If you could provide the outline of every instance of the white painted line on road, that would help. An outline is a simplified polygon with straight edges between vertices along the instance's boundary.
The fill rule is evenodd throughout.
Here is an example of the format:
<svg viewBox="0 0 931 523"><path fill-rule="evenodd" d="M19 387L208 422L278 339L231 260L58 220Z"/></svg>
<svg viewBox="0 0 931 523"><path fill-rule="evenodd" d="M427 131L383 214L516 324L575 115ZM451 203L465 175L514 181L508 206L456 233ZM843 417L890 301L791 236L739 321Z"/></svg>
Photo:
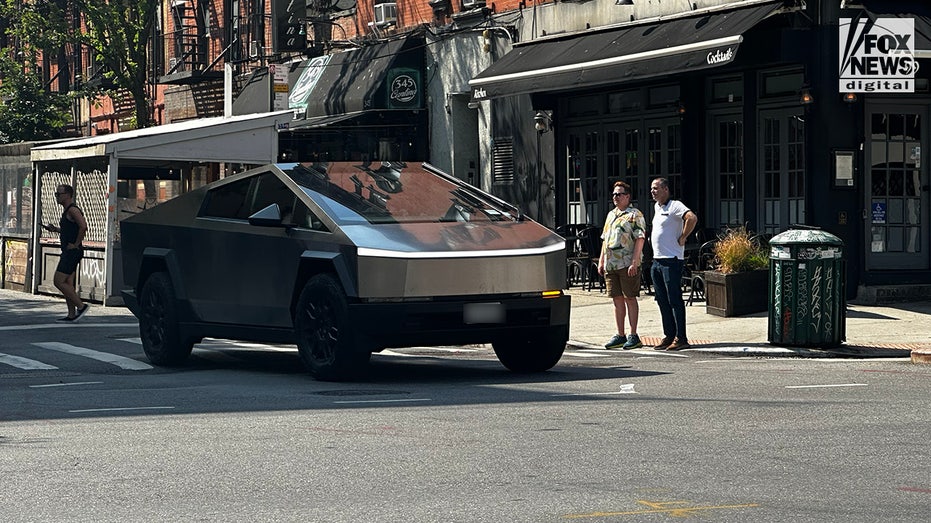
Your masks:
<svg viewBox="0 0 931 523"><path fill-rule="evenodd" d="M403 349L423 351L432 351L452 353L468 353L479 352L478 349L439 347L407 347ZM386 349L373 354L377 355L401 357L424 357L424 354L412 354L401 352L394 350Z"/></svg>
<svg viewBox="0 0 931 523"><path fill-rule="evenodd" d="M564 351L563 356L577 357L584 358L599 358L610 357L610 354L598 353L583 352L575 351Z"/></svg>
<svg viewBox="0 0 931 523"><path fill-rule="evenodd" d="M791 389L821 388L849 387L853 387L868 386L868 384L856 383L849 383L847 384L837 384L815 385L807 385L787 386L784 388Z"/></svg>
<svg viewBox="0 0 931 523"><path fill-rule="evenodd" d="M797 356L801 354L808 354L813 351L802 349L790 349L779 347L765 347L755 346L753 347L746 346L742 347L694 347L689 351L699 353L723 354L725 353L742 354L755 353L771 355L790 355Z"/></svg>
<svg viewBox="0 0 931 523"><path fill-rule="evenodd" d="M574 348L582 350L599 350L603 351L606 350L604 346L585 342L571 341L568 345Z"/></svg>
<svg viewBox="0 0 931 523"><path fill-rule="evenodd" d="M176 408L172 406L155 406L153 407L133 407L111 408L83 409L69 410L68 413L83 413L100 412L123 411L155 410L168 410Z"/></svg>
<svg viewBox="0 0 931 523"><path fill-rule="evenodd" d="M453 353L464 352L477 352L479 349L460 348L450 347L412 347L410 348L421 350L429 350L443 352L449 352Z"/></svg>
<svg viewBox="0 0 931 523"><path fill-rule="evenodd" d="M145 363L129 358L109 353L102 352L59 342L38 342L31 344L39 347L64 353L88 358L114 365L126 370L151 370L153 367Z"/></svg>
<svg viewBox="0 0 931 523"><path fill-rule="evenodd" d="M676 352L655 351L651 350L647 351L633 350L628 352L639 354L638 359L649 358L665 357L684 358L689 358L689 355Z"/></svg>
<svg viewBox="0 0 931 523"><path fill-rule="evenodd" d="M57 367L35 360L18 356L0 353L0 363L9 365L24 370L50 370L57 369Z"/></svg>
<svg viewBox="0 0 931 523"><path fill-rule="evenodd" d="M572 393L554 394L550 397L568 397L583 396L606 395L616 395L636 393L637 392L629 392L623 389L619 391L607 392L594 392Z"/></svg>
<svg viewBox="0 0 931 523"><path fill-rule="evenodd" d="M248 362L244 359L235 357L219 348L208 348L195 345L192 354L195 357L203 359L211 362L220 363L230 363L241 364Z"/></svg>
<svg viewBox="0 0 931 523"><path fill-rule="evenodd" d="M386 403L420 402L427 401L433 401L429 398L415 398L413 399L397 399L375 400L345 400L335 401L332 403L341 404L363 404Z"/></svg>
<svg viewBox="0 0 931 523"><path fill-rule="evenodd" d="M213 349L215 347L243 349L256 349L268 351L283 352L297 352L297 346L286 346L234 340L211 338L206 338L196 346L200 347Z"/></svg>
<svg viewBox="0 0 931 523"><path fill-rule="evenodd" d="M293 353L297 353L299 349L295 346L289 347L269 345L262 345L253 347L272 352Z"/></svg>
<svg viewBox="0 0 931 523"><path fill-rule="evenodd" d="M386 349L374 354L377 355L389 356L406 357L417 357L420 355L413 354L409 354L401 353Z"/></svg>
<svg viewBox="0 0 931 523"><path fill-rule="evenodd" d="M52 323L50 324L18 325L0 327L0 331L28 330L49 329L62 329L85 328L119 327L119 328L134 327L138 327L138 323Z"/></svg>
<svg viewBox="0 0 931 523"><path fill-rule="evenodd" d="M30 385L30 388L41 388L62 387L75 386L97 384L101 384L104 382L96 381L94 382L83 382L61 383L50 384L38 385Z"/></svg>

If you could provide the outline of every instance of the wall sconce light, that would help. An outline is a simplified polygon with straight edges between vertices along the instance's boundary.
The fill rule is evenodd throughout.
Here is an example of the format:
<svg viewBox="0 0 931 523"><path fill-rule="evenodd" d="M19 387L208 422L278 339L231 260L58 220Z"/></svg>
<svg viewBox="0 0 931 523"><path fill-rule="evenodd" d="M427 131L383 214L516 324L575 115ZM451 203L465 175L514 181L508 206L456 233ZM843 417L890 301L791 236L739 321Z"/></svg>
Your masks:
<svg viewBox="0 0 931 523"><path fill-rule="evenodd" d="M633 0L615 0L615 4L613 5L632 5L634 4Z"/></svg>
<svg viewBox="0 0 931 523"><path fill-rule="evenodd" d="M685 115L686 113L686 108L684 104L680 101L677 104L676 111L677 109L677 114L681 117Z"/></svg>
<svg viewBox="0 0 931 523"><path fill-rule="evenodd" d="M537 131L542 134L551 130L552 124L552 117L549 111L540 110L535 113L534 120L534 126Z"/></svg>
<svg viewBox="0 0 931 523"><path fill-rule="evenodd" d="M847 92L845 93L844 93L842 98L844 102L851 104L856 102L858 98L856 93L852 92Z"/></svg>
<svg viewBox="0 0 931 523"><path fill-rule="evenodd" d="M812 95L809 87L805 86L801 88L799 96L799 103L802 105L808 105L813 103L814 99Z"/></svg>

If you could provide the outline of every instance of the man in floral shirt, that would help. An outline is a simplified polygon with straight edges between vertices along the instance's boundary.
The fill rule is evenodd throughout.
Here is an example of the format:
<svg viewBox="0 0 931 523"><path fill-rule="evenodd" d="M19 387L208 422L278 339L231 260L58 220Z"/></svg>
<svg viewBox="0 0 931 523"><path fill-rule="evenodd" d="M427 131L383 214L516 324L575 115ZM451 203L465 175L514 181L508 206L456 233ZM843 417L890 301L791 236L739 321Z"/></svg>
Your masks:
<svg viewBox="0 0 931 523"><path fill-rule="evenodd" d="M602 247L598 264L598 273L604 276L608 295L613 299L617 332L605 346L608 349L622 348L626 350L643 347L637 332L639 313L638 297L640 288L642 252L646 234L645 220L641 211L630 206L631 188L627 182L619 181L614 184L612 198L615 208L608 213L602 235ZM630 335L625 334L625 318L629 319Z"/></svg>

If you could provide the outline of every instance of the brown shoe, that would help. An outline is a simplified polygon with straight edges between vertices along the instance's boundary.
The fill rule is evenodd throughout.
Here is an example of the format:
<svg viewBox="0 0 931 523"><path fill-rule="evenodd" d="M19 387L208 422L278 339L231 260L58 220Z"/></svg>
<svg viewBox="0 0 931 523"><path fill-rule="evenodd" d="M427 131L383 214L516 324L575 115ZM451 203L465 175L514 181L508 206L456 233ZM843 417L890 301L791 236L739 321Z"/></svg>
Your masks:
<svg viewBox="0 0 931 523"><path fill-rule="evenodd" d="M682 340L676 337L675 341L666 348L667 351L677 351L690 348L691 347L687 340Z"/></svg>
<svg viewBox="0 0 931 523"><path fill-rule="evenodd" d="M652 348L655 350L666 350L670 345L674 343L674 337L664 337L662 341L657 345Z"/></svg>

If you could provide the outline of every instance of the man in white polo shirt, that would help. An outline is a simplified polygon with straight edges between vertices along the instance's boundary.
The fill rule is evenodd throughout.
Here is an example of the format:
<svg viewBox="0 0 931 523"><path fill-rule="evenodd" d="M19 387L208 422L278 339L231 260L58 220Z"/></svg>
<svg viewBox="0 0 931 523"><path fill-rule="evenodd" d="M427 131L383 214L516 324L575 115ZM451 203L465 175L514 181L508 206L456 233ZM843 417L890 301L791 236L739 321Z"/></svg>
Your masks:
<svg viewBox="0 0 931 523"><path fill-rule="evenodd" d="M664 335L664 339L653 349L675 351L690 348L686 332L685 305L682 296L681 281L684 264L684 247L687 238L697 224L697 215L680 201L671 199L668 180L664 178L655 178L651 184L651 194L655 202L652 225L651 242L653 250L653 263L651 269L651 274L656 300L661 313Z"/></svg>

